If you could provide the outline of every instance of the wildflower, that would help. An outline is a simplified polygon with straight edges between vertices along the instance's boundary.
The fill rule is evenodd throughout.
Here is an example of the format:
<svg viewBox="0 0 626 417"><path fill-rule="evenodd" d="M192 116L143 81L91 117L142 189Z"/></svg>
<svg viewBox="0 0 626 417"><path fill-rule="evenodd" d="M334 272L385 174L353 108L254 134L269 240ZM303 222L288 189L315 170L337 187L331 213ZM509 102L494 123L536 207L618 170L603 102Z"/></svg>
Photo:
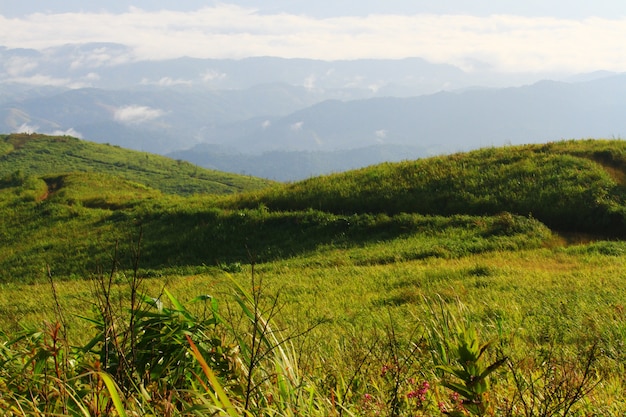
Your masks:
<svg viewBox="0 0 626 417"><path fill-rule="evenodd" d="M364 398L365 402L369 402L373 400L373 398L371 394L367 393L365 395L364 393Z"/></svg>
<svg viewBox="0 0 626 417"><path fill-rule="evenodd" d="M420 404L426 400L426 395L430 387L430 384L426 381L424 381L421 385L420 387L415 390L411 391L407 394L407 398L412 399L416 399L419 407L422 405Z"/></svg>

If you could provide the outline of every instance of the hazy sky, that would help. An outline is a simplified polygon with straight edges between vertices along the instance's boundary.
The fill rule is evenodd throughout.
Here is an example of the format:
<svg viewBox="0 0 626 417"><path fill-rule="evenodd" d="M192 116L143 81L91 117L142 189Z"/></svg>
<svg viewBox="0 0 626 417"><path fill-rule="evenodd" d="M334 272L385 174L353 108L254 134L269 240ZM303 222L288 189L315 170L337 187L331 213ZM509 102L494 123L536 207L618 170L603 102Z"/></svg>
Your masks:
<svg viewBox="0 0 626 417"><path fill-rule="evenodd" d="M534 71L585 72L599 70L626 71L626 0L427 0L317 0L225 0L218 2L191 0L170 1L154 0L121 1L49 0L0 0L0 45L12 48L42 48L80 42L114 42L130 46L134 54L125 59L160 59L187 56L213 58L240 58L250 56L272 56L326 59L389 58L421 57L433 62L454 64L468 70L478 65L505 71Z"/></svg>

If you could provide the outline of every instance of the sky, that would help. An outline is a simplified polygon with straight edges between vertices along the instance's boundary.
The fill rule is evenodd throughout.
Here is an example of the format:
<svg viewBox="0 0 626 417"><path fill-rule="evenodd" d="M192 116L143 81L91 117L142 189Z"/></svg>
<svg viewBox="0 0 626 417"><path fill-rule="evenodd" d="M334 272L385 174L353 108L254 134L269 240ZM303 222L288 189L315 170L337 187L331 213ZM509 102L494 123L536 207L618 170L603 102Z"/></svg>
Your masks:
<svg viewBox="0 0 626 417"><path fill-rule="evenodd" d="M252 56L276 56L288 58L309 58L330 60L372 58L398 59L419 56L431 62L453 64L467 71L483 69L505 72L538 72L580 73L601 70L626 72L626 1L622 0L377 0L266 0L180 1L148 0L123 1L47 0L0 0L0 47L43 49L51 47L88 42L113 42L129 46L132 53L128 60L158 60L186 56L202 58L242 58Z"/></svg>

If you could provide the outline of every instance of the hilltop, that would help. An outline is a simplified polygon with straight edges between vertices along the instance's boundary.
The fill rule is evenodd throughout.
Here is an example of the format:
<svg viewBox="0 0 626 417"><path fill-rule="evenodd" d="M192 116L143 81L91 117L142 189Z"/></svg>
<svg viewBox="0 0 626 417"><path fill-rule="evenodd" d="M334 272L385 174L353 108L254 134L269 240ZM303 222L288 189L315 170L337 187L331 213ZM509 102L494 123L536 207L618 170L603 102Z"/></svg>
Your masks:
<svg viewBox="0 0 626 417"><path fill-rule="evenodd" d="M347 172L313 178L278 188L267 189L255 194L245 194L232 199L232 207L254 207L261 204L273 210L303 210L311 208L338 214L367 213L384 213L390 215L401 213L414 213L449 216L455 214L482 215L494 215L504 211L536 218L553 228L570 231L581 231L600 234L617 233L623 236L626 229L624 202L626 163L626 142L619 140L572 140L532 145L484 148L475 151L395 163L385 163Z"/></svg>
<svg viewBox="0 0 626 417"><path fill-rule="evenodd" d="M149 153L130 150L106 144L100 144L83 140L68 136L51 136L35 134L0 135L0 178L15 174L20 175L43 176L74 172L93 172L111 175L141 184L171 194L189 195L196 193L226 194L252 190L268 186L272 182L257 178L201 168L190 163Z"/></svg>
<svg viewBox="0 0 626 417"><path fill-rule="evenodd" d="M623 203L626 156L626 142L615 140L564 141L546 144L482 149L470 152L397 163L387 163L339 174L317 177L290 184L269 184L257 179L206 171L184 163L104 145L94 145L71 138L10 135L3 138L5 148L0 167L4 177L0 191L0 212L5 220L0 233L5 243L0 249L1 281L39 280L48 266L61 277L86 276L116 263L121 269L131 266L129 243L141 241L141 264L151 275L164 270L195 269L210 266L313 257L369 264L385 263L432 257L459 257L472 253L542 247L554 240L555 233L584 233L599 237L622 237L626 229L626 217ZM214 194L198 194L202 186ZM120 242L124 243L126 251L117 253Z"/></svg>

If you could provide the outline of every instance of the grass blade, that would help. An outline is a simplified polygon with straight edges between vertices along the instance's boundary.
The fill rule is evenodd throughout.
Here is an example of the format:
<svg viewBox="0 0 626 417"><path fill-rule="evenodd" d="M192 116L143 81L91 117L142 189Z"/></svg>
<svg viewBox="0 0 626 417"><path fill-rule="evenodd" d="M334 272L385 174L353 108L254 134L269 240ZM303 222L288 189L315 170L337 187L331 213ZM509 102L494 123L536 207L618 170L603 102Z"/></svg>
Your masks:
<svg viewBox="0 0 626 417"><path fill-rule="evenodd" d="M98 372L98 374L102 379L106 386L119 416L122 417L127 417L122 401L118 393L118 389L116 384L113 380L109 374L102 372Z"/></svg>
<svg viewBox="0 0 626 417"><path fill-rule="evenodd" d="M208 365L195 344L191 339L189 335L186 336L194 356L201 366L205 375L208 379L219 400L226 410L229 416L234 417L238 417L238 413L223 389L217 377Z"/></svg>

